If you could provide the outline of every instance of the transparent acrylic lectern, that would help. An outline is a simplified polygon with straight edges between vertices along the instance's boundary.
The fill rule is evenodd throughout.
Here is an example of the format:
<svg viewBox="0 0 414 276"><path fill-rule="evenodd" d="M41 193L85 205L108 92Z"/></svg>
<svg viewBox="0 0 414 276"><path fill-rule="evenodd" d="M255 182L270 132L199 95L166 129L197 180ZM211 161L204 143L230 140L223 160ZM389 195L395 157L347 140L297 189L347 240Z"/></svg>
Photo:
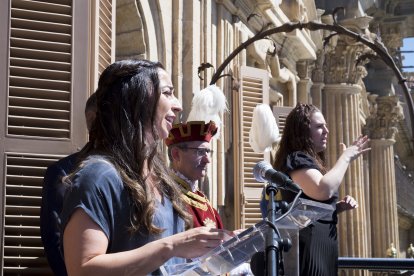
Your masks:
<svg viewBox="0 0 414 276"><path fill-rule="evenodd" d="M165 266L160 267L163 275L181 275L185 276L196 275L221 275L229 272L244 263L249 262L254 254L264 250L265 246L265 239L267 231L273 231L268 222L264 220L258 223L226 241L222 244L201 257L184 264ZM282 238L288 238L292 241L292 246L288 252L283 252L283 260L284 270L286 275L298 275L298 268L299 264L298 257L299 252L298 231L315 221L321 219L330 219L334 210L331 205L325 204L310 200L299 198L291 212L280 220L276 219L276 225Z"/></svg>

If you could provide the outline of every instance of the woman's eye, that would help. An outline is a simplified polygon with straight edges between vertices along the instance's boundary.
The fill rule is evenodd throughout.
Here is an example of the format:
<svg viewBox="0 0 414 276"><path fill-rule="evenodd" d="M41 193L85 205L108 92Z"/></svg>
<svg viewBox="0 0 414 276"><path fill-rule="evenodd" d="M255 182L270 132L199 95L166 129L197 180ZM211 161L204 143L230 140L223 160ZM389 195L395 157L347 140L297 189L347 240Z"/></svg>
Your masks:
<svg viewBox="0 0 414 276"><path fill-rule="evenodd" d="M162 91L163 94L168 95L168 96L173 94L173 91L171 90L166 90Z"/></svg>

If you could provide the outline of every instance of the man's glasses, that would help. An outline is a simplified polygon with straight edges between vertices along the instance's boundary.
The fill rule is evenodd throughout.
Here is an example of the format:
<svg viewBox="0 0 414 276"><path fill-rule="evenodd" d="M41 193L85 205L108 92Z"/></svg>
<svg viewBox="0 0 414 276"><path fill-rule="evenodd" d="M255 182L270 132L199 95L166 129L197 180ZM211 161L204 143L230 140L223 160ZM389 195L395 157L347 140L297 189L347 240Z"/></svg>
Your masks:
<svg viewBox="0 0 414 276"><path fill-rule="evenodd" d="M211 157L213 155L214 151L207 148L202 148L186 147L179 147L180 149L184 150L191 149L189 150L194 150L196 153L197 157L202 157L207 156Z"/></svg>

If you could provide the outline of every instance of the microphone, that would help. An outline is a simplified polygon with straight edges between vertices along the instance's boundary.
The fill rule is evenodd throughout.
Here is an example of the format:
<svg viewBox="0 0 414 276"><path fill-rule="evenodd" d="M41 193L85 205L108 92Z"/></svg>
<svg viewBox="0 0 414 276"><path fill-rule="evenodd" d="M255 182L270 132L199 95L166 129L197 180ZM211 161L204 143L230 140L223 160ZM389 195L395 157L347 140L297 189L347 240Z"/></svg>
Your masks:
<svg viewBox="0 0 414 276"><path fill-rule="evenodd" d="M263 250L258 252L254 253L251 259L250 264L251 270L254 276L264 276L265 274L265 258Z"/></svg>
<svg viewBox="0 0 414 276"><path fill-rule="evenodd" d="M254 178L259 182L270 182L276 185L278 188L291 191L297 193L301 190L300 186L295 183L285 174L275 170L268 162L264 161L260 161L254 166L253 171Z"/></svg>

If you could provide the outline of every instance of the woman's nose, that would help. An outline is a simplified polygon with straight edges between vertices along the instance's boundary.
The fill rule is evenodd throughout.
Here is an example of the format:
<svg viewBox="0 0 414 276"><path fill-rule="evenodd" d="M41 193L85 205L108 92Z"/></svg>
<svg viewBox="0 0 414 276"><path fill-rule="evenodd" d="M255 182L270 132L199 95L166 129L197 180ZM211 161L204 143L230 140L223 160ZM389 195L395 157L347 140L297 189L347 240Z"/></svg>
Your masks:
<svg viewBox="0 0 414 276"><path fill-rule="evenodd" d="M174 96L174 99L172 101L172 110L177 113L177 112L181 112L183 110L181 104L178 99Z"/></svg>

